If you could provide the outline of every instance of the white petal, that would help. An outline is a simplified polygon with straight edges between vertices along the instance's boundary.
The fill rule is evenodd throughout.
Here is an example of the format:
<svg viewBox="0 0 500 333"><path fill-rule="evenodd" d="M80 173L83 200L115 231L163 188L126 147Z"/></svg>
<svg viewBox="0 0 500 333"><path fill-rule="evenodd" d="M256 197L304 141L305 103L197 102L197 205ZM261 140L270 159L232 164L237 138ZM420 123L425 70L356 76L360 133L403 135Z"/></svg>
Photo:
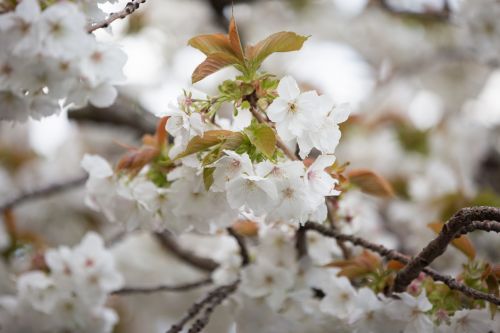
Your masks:
<svg viewBox="0 0 500 333"><path fill-rule="evenodd" d="M111 106L114 102L117 96L117 89L112 86L108 84L102 84L94 89L91 93L89 99L92 104L97 107L101 107L102 108Z"/></svg>
<svg viewBox="0 0 500 333"><path fill-rule="evenodd" d="M89 173L92 177L101 178L105 178L113 175L113 171L111 167L107 161L101 157L97 155L92 155L86 154L82 160L81 163L82 168Z"/></svg>
<svg viewBox="0 0 500 333"><path fill-rule="evenodd" d="M300 90L297 83L293 77L289 76L286 76L281 79L279 84L277 88L277 91L280 97L286 100L290 101L295 99L299 96L300 92Z"/></svg>
<svg viewBox="0 0 500 333"><path fill-rule="evenodd" d="M347 120L350 114L351 110L350 106L345 103L340 105L336 106L332 112L335 123L341 123Z"/></svg>
<svg viewBox="0 0 500 333"><path fill-rule="evenodd" d="M283 122L287 114L289 106L287 100L280 98L276 98L269 106L266 111L266 113L270 120L276 123Z"/></svg>

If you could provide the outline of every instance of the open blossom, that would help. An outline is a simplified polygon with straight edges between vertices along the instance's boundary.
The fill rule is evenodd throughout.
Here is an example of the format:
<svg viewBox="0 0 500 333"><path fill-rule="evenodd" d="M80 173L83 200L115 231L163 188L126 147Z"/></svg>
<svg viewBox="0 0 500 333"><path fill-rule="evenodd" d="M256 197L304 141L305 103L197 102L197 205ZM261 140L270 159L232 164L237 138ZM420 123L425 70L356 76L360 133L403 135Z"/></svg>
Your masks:
<svg viewBox="0 0 500 333"><path fill-rule="evenodd" d="M281 306L286 297L286 291L292 287L294 281L293 276L289 271L283 268L275 266L265 261L251 265L243 270L242 275L242 283L240 288L244 294L253 298L265 297L267 302L270 307L276 310Z"/></svg>
<svg viewBox="0 0 500 333"><path fill-rule="evenodd" d="M76 5L68 2L64 2L54 6L50 6L42 13L39 28L43 37L43 46L49 54L56 57L67 56L73 56L85 51L87 46L90 46L91 37L87 34L85 29L86 21L85 17L78 9Z"/></svg>
<svg viewBox="0 0 500 333"><path fill-rule="evenodd" d="M380 301L371 289L365 287L359 289L355 299L356 305L356 309L350 317L349 322L355 328L355 332L364 333L395 332L388 324L388 320L383 312L384 304L381 300Z"/></svg>
<svg viewBox="0 0 500 333"><path fill-rule="evenodd" d="M241 155L229 150L224 150L225 156L222 157L213 164L215 168L213 175L214 180L211 189L213 191L223 191L228 183L230 181L238 176L242 174L253 175L253 168L252 163L247 153L241 154Z"/></svg>
<svg viewBox="0 0 500 333"><path fill-rule="evenodd" d="M302 179L293 178L291 179L287 178L276 182L276 184L278 195L278 203L270 213L268 217L268 221L290 221L293 223L304 223L311 210L313 204L312 200L309 196Z"/></svg>
<svg viewBox="0 0 500 333"><path fill-rule="evenodd" d="M338 181L328 174L324 169L330 166L335 162L335 156L331 155L319 155L316 159L312 165L307 169L304 179L310 191L316 198L318 202L318 205L324 202L324 197L327 196L339 195L340 191L336 190L335 187Z"/></svg>
<svg viewBox="0 0 500 333"><path fill-rule="evenodd" d="M322 117L318 127L310 127L305 131L303 135L298 137L297 139L300 150L299 154L303 159L308 155L313 148L315 148L324 154L333 154L339 142L341 135L339 124L347 120L351 109L345 104L338 106L334 105L333 101L326 96L321 96L322 99L321 110Z"/></svg>
<svg viewBox="0 0 500 333"><path fill-rule="evenodd" d="M88 21L80 6L83 2L54 2L42 9L37 0L22 0L13 11L0 15L0 88L0 120L23 122L30 118L38 120L59 112L64 108L83 106L89 102L98 107L105 107L111 105L117 96L117 92L113 85L122 82L124 77L122 72L127 56L114 44L98 42L93 35L88 33L86 28Z"/></svg>
<svg viewBox="0 0 500 333"><path fill-rule="evenodd" d="M34 271L22 274L17 281L18 297L14 300L9 300L4 297L0 298L0 316L2 323L0 330L8 326L11 332L23 332L28 329L25 323L17 319L16 312L22 313L24 318L37 326L37 330L29 329L30 332L60 332L64 331L109 333L118 319L117 315L112 309L105 307L105 301L108 294L122 286L123 278L116 268L112 254L105 249L103 241L97 234L91 232L86 235L80 244L73 248L63 247L48 250L45 258L50 272ZM13 314L9 318L4 317L4 307L8 305Z"/></svg>
<svg viewBox="0 0 500 333"><path fill-rule="evenodd" d="M491 332L489 331L495 332L495 329L493 328L494 320L499 321L500 320L497 314L492 321L491 316L486 309L478 310L480 309L469 309L463 310L456 311L451 319L451 322L449 326L443 324L442 331L444 333L453 333L466 332L470 333Z"/></svg>
<svg viewBox="0 0 500 333"><path fill-rule="evenodd" d="M332 274L331 273L331 278L323 283L323 288L326 296L322 300L320 306L321 311L328 313L341 319L348 319L354 312L356 308L356 298L357 292L352 286L349 280L345 277L338 277Z"/></svg>
<svg viewBox="0 0 500 333"><path fill-rule="evenodd" d="M37 310L48 314L54 309L59 296L54 280L48 277L45 273L38 271L34 271L21 275L17 282L18 297L27 301Z"/></svg>
<svg viewBox="0 0 500 333"><path fill-rule="evenodd" d="M41 10L37 0L23 0L16 8L14 12L8 13L0 17L0 31L8 31L8 39L17 41L13 51L14 53L19 54L26 52L35 55L39 50L41 42L39 29L36 25L41 14Z"/></svg>
<svg viewBox="0 0 500 333"><path fill-rule="evenodd" d="M177 137L179 136L187 140L197 135L202 135L204 131L204 126L202 118L200 113L192 112L194 113L189 113L176 107L172 105L167 112L161 115L170 117L169 118L166 125L166 129L172 136Z"/></svg>
<svg viewBox="0 0 500 333"><path fill-rule="evenodd" d="M414 297L407 293L399 294L400 300L393 301L387 306L386 311L387 314L391 319L396 320L403 321L404 329L404 333L416 333L432 331L433 324L430 318L425 312L432 310L432 305L429 301L426 295L425 288L418 297Z"/></svg>
<svg viewBox="0 0 500 333"><path fill-rule="evenodd" d="M278 96L268 108L267 113L270 120L276 123L278 135L284 140L289 141L301 136L304 130L309 126L318 124L320 120L318 110L320 106L320 98L316 92L312 91L301 93L296 81L291 76L287 76L281 79L277 88Z"/></svg>
<svg viewBox="0 0 500 333"><path fill-rule="evenodd" d="M286 141L290 141L296 139L300 149L299 153L301 158L305 158L314 147L324 154L333 154L341 136L340 130L338 124L344 122L349 117L350 109L345 105L336 106L334 102L327 96L319 96L316 92L312 91L301 93L295 80L289 76L282 78L277 88L278 96L269 107L267 111L270 120L276 123L277 132L280 137Z"/></svg>

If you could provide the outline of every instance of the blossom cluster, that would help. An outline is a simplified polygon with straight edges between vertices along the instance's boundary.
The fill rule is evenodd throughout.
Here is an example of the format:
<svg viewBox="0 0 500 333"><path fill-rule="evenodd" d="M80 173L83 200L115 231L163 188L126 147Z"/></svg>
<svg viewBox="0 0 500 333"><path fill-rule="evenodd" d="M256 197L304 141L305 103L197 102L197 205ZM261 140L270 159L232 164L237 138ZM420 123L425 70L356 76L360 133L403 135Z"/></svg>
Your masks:
<svg viewBox="0 0 500 333"><path fill-rule="evenodd" d="M321 322L335 324L337 332L381 332L407 333L430 332L448 333L453 332L488 332L497 330L500 321L492 319L488 309L460 310L449 316L445 311L431 311L434 305L429 301L425 288L419 279L414 283L408 292L402 293L390 298L367 287L355 288L348 278L339 274L339 268L325 268L317 256L313 256L297 261L294 256L294 232L289 228L270 228L260 231L258 244L251 249L252 263L242 268L236 252L222 259L220 268L213 273L215 283L226 284L239 278L238 270L241 275L241 286L236 297L238 304L245 304L241 311L253 313L263 306L274 314L276 322L286 320L300 326L296 331L321 332ZM324 245L317 250L328 250ZM318 243L310 243L314 248Z"/></svg>
<svg viewBox="0 0 500 333"><path fill-rule="evenodd" d="M97 2L87 1L70 2L66 1L56 2L42 10L41 4L36 0L22 0L14 10L0 15L0 103L1 107L0 120L25 121L29 118L38 119L60 112L62 108L83 106L89 102L98 107L110 106L118 94L114 85L124 79L122 69L126 61L126 55L117 47L109 43L98 42L95 37L87 32L87 26L94 17L102 17L103 13L97 6ZM84 10L88 12L91 16L86 16Z"/></svg>
<svg viewBox="0 0 500 333"><path fill-rule="evenodd" d="M45 261L47 265L48 271L31 271L20 275L17 281L17 297L3 296L0 301L1 332L60 332L64 331L79 332L98 332L103 333L110 332L119 318L113 309L104 306L109 293L120 288L123 283L123 278L116 268L112 254L105 249L102 238L98 234L90 232L82 239L81 243L73 248L63 246L57 249L50 249L45 254Z"/></svg>
<svg viewBox="0 0 500 333"><path fill-rule="evenodd" d="M312 148L323 149L321 144L328 141L327 154L319 155L307 168L302 161L288 161L282 158L278 160L253 161L247 152L238 153L224 148L220 158L208 165L202 165L205 155L198 158L192 155L180 159L180 164L166 175L167 187L157 187L152 181L147 179L148 166L133 180L115 174L109 164L98 156L87 156L81 165L91 174L87 184L88 200L92 207L104 212L110 221L120 220L132 229L138 226L139 221L154 228L166 227L175 232L193 229L203 232L214 231L218 228L230 226L240 215L264 216L267 223L281 222L295 224L302 223L308 220L321 222L326 219L327 211L325 197L341 194L336 188L338 181L325 170L334 164L336 158L332 154L340 136L338 124L325 134L320 130L313 131L318 135L327 135L332 132L337 141L319 140L317 146L314 142ZM193 137L202 135L209 125L204 123L200 114L191 110L184 102L168 113L170 117L166 124L166 129L174 138L174 144L168 154L171 158L183 151ZM345 120L348 114L344 108L338 109L323 97L316 94L311 105L300 105L297 109L297 114L319 114L318 119L329 117L338 122ZM278 87L279 97L268 107L276 109L275 105L281 105L286 84L298 87L292 77L285 77ZM203 178L203 170L208 167L213 169L213 182L208 190ZM307 128L310 118L301 116L304 120L303 128ZM328 115L322 111L328 108ZM278 124L278 134L282 127Z"/></svg>
<svg viewBox="0 0 500 333"><path fill-rule="evenodd" d="M212 274L213 282L222 285L242 281L235 297L243 312L251 312L264 304L273 315L294 323L300 322L304 330L316 331L322 327L319 323L335 323L341 332L443 332L495 330L499 317L492 321L486 308L448 311L435 306L428 298L426 284L416 281L407 292L389 298L376 289L362 284L359 289L337 268L328 265L342 260L342 250L329 239L312 233L307 234L308 256L296 259L296 234L298 226L307 221L324 222L327 218L329 197L342 195L337 207L338 228L347 233L359 232L359 223L370 222L362 228L367 237L376 232L377 215L367 201L355 191L339 192L340 181L329 170L335 163L334 151L340 137L339 124L347 119L348 111L342 107L336 107L329 99L314 92L301 93L293 78L284 76L276 86L276 95L263 112L275 123L276 132L293 146L295 140L301 155L306 158L314 148L316 157L304 160L291 160L281 154L265 155L235 139L239 145L232 146L223 141L214 147L213 142L203 140L215 132L225 136L234 127L244 108L227 120L215 117L216 123L212 123L205 104L200 108L189 94L184 95L176 106L171 105L165 127L175 140L161 149L159 155L133 175L116 171L101 157L87 155L81 165L91 174L87 184L87 201L93 208L101 211L112 221L122 221L131 229L139 227L170 230L175 233L193 231L218 235L223 228L232 226L238 219L249 219L256 222L259 232L257 241L250 251L250 263L244 266L239 251L228 251L221 256L219 266ZM156 162L167 169L161 180L151 176ZM241 133L255 133L255 120L248 119ZM323 132L321 124L330 122Z"/></svg>
<svg viewBox="0 0 500 333"><path fill-rule="evenodd" d="M335 103L326 95L319 96L316 91L310 91L301 93L296 81L291 76L286 76L280 80L277 90L279 95L268 108L267 113L270 119L277 124L276 126L279 136L286 141L291 141L296 140L300 149L300 157L304 158L315 148L324 154L333 154L340 139L340 132L338 124L347 120L350 111L349 107L345 104L335 107Z"/></svg>

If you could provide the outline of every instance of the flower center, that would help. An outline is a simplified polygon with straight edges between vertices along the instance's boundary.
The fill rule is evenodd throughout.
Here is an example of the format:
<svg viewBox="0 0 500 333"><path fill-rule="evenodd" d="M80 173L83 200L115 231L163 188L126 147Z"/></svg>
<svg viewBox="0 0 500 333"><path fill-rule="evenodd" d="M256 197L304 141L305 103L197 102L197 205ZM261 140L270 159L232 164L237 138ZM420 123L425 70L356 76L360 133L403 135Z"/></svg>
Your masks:
<svg viewBox="0 0 500 333"><path fill-rule="evenodd" d="M288 187L286 188L285 188L282 192L284 196L284 197L289 199L293 197L294 193L294 190L292 188Z"/></svg>
<svg viewBox="0 0 500 333"><path fill-rule="evenodd" d="M296 113L298 109L297 108L297 104L296 106L295 102L290 102L288 105L288 111L291 113Z"/></svg>

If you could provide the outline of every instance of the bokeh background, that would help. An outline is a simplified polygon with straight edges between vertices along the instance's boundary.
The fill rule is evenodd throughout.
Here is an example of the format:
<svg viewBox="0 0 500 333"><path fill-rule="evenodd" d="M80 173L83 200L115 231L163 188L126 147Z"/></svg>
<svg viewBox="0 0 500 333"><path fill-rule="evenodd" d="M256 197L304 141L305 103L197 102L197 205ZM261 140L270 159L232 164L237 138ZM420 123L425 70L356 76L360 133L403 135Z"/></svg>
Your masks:
<svg viewBox="0 0 500 333"><path fill-rule="evenodd" d="M386 199L373 197L356 190L349 192L338 205L344 217L343 223L354 233L413 255L434 236L427 223L445 220L459 208L473 204L500 206L500 22L500 2L493 0L256 0L237 1L215 0L148 0L143 7L125 20L117 21L106 31L98 31L99 38L118 42L129 57L125 70L127 78L114 105L105 109L87 108L63 112L43 120L14 125L0 123L0 203L22 193L83 175L80 163L83 153L97 153L115 162L126 146L137 145L143 133L154 131L156 119L185 89L215 94L218 84L236 73L232 68L225 69L192 86L190 78L193 70L205 58L200 52L187 46L187 40L195 35L225 31L230 17L234 13L244 43L253 43L274 32L287 30L311 36L300 52L274 55L264 62L264 69L279 76L289 74L295 77L304 90L313 89L330 96L338 103L350 103L353 115L342 128L342 138L336 154L339 162L350 162L349 168L368 168L386 178L397 192L394 198ZM160 249L146 233L139 232L124 239L120 228L106 223L103 217L87 209L83 201L83 188L25 204L15 210L16 227L30 232L36 240L4 255L0 271L0 291L7 294L15 289L10 275L30 268L41 247L77 243L87 230L99 230L107 238L129 282L149 284L178 281L192 272ZM135 296L116 302L123 320L116 332L159 332L170 323L161 309L176 304L179 316L199 294L194 292L187 295ZM484 233L470 235L479 256L494 262L499 260L500 238ZM445 272L456 273L467 260L459 251L451 249L434 264ZM0 224L0 249L8 248L9 234L4 222ZM214 333L224 324L225 309L210 326ZM199 243L199 251L204 253L214 246L208 239ZM123 7L124 1L105 9L111 11ZM147 312L140 306L145 302L150 305ZM189 243L191 235L182 240Z"/></svg>

